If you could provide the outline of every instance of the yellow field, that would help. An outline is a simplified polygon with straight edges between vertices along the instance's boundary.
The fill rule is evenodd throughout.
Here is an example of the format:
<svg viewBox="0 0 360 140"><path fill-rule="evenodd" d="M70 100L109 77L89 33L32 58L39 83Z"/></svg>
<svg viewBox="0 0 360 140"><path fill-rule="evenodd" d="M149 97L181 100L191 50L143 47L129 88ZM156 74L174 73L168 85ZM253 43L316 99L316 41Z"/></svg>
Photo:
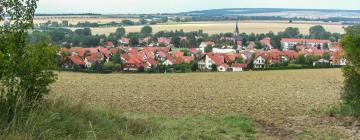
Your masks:
<svg viewBox="0 0 360 140"><path fill-rule="evenodd" d="M70 73L66 72L60 73L58 81L53 85L50 97L57 97L64 96L78 101L80 100L90 104L107 105L119 108L123 110L135 112L147 112L172 115L193 114L216 114L236 112L242 112L254 118L271 122L281 123L291 117L301 116L306 115L309 111L323 109L339 102L340 91L343 79L340 69L324 69L322 70L296 70L234 73L198 73L176 74L109 74L105 75L97 74Z"/></svg>
<svg viewBox="0 0 360 140"><path fill-rule="evenodd" d="M324 26L327 31L333 32L344 33L343 25L337 24L312 23L298 23L276 22L272 22L256 21L252 22L251 20L246 22L240 22L239 24L240 32L251 33L266 33L272 31L276 33L284 30L288 27L298 27L302 34L308 34L310 27L319 24ZM178 24L156 25L152 25L153 32L164 31L178 30L182 29L185 31L196 31L202 29L206 33L212 34L216 33L220 33L233 32L235 28L235 22L225 21L227 22L200 22L186 23ZM115 31L117 27L111 27L109 28L92 28L93 33L98 34L108 34ZM143 26L125 26L127 32L139 32Z"/></svg>
<svg viewBox="0 0 360 140"><path fill-rule="evenodd" d="M138 21L138 19L134 19L120 18L114 18L96 17L88 17L70 16L63 16L65 17L59 16L44 16L42 17L35 17L34 22L36 24L48 22L49 20L52 21L57 21L60 23L65 20L66 20L70 23L68 24L76 24L80 22L85 22L100 23L104 23L115 22L119 22L119 23L123 20L128 19L126 20Z"/></svg>

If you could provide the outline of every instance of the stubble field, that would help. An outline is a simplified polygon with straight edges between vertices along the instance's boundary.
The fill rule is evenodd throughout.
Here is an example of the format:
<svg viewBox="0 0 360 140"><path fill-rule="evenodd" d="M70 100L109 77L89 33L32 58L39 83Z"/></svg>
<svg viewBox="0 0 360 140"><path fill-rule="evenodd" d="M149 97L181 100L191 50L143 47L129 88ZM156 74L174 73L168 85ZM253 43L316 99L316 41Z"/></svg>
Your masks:
<svg viewBox="0 0 360 140"><path fill-rule="evenodd" d="M279 21L243 21L239 23L239 27L241 32L250 33L267 33L271 31L277 33L284 30L288 27L295 27L299 28L300 32L303 34L308 34L310 26L318 25L322 25L327 31L332 32L344 33L343 25L335 23L334 24L322 23L291 23ZM182 29L187 32L192 31L197 31L201 29L206 33L212 34L219 33L233 32L235 28L235 22L227 21L219 21L215 22L198 22L182 23L178 24L176 23L172 24L168 24L152 25L153 31L155 33L159 31L173 31ZM107 27L103 28L92 28L93 34L109 34L115 31L117 27ZM143 26L126 26L125 28L127 32L139 32Z"/></svg>
<svg viewBox="0 0 360 140"><path fill-rule="evenodd" d="M131 112L145 112L175 116L191 114L196 114L215 115L234 112L241 112L255 119L262 120L277 124L281 124L288 118L299 116L303 116L312 111L325 109L332 105L339 103L340 92L343 79L340 69L323 69L321 70L298 70L276 71L232 73L198 73L176 74L109 74L105 75L61 72L59 75L59 79L52 87L50 98L67 97L73 100L95 105L105 105Z"/></svg>

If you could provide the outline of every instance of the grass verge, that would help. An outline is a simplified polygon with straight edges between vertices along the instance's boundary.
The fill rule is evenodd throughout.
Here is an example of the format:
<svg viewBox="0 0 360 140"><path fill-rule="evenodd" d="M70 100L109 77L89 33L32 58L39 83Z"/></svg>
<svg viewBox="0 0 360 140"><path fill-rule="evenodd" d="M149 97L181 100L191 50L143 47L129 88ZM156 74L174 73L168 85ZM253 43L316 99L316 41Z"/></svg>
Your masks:
<svg viewBox="0 0 360 140"><path fill-rule="evenodd" d="M123 112L113 109L101 107L93 107L82 104L73 104L62 101L51 103L45 103L25 114L20 115L10 126L6 119L6 114L0 115L0 139L5 140L9 139L13 140L22 139L98 139L152 139L156 140L167 139L205 139L209 140L214 139L255 139L256 130L253 121L240 114L231 114L212 116L199 115L195 116L186 116L178 117L160 116L148 114L139 114Z"/></svg>

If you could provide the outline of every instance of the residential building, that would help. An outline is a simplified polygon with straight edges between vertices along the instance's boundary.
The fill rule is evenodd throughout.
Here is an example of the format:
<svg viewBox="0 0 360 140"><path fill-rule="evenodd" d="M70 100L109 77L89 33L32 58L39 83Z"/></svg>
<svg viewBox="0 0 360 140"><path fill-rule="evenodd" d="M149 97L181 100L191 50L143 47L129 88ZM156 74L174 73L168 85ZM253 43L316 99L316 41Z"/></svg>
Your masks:
<svg viewBox="0 0 360 140"><path fill-rule="evenodd" d="M300 45L307 46L316 47L320 49L324 49L324 46L327 45L328 45L329 48L331 44L331 41L329 40L310 39L309 39L291 38L282 38L281 41L281 45L283 50L291 50L295 49L296 46Z"/></svg>

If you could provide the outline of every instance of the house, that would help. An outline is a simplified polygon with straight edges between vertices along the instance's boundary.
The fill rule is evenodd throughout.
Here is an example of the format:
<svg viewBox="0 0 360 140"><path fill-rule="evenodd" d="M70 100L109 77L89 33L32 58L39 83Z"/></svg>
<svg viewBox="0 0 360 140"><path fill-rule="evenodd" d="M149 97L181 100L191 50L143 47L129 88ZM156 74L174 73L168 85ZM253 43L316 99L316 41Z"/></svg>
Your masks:
<svg viewBox="0 0 360 140"><path fill-rule="evenodd" d="M332 65L336 65L343 66L348 64L348 62L346 58L345 59L345 54L343 50L341 50L339 51L331 52L331 55L330 62L331 60L330 64Z"/></svg>
<svg viewBox="0 0 360 140"><path fill-rule="evenodd" d="M266 60L263 56L260 56L256 57L256 58L253 63L254 64L254 68L265 68L265 64Z"/></svg>
<svg viewBox="0 0 360 140"><path fill-rule="evenodd" d="M199 69L206 70L212 70L212 65L216 65L219 66L225 63L224 58L224 57L218 54L212 53L208 53L204 55L203 55L198 63L199 67Z"/></svg>
<svg viewBox="0 0 360 140"><path fill-rule="evenodd" d="M190 47L189 52L191 55L191 56L195 57L199 52L197 48L191 48Z"/></svg>
<svg viewBox="0 0 360 140"><path fill-rule="evenodd" d="M267 47L268 50L274 49L273 48L271 44L271 38L267 37L261 40L260 41L261 44Z"/></svg>
<svg viewBox="0 0 360 140"><path fill-rule="evenodd" d="M178 57L184 56L185 53L180 51L176 52L173 52L172 55L173 56L177 58Z"/></svg>
<svg viewBox="0 0 360 140"><path fill-rule="evenodd" d="M212 51L214 53L220 53L224 54L229 53L236 53L236 50L234 49L225 49L213 48Z"/></svg>
<svg viewBox="0 0 360 140"><path fill-rule="evenodd" d="M283 50L289 50L294 49L297 45L301 45L315 47L322 49L324 49L324 46L327 45L331 45L331 41L329 40L310 39L291 38L282 38L281 41L281 45Z"/></svg>
<svg viewBox="0 0 360 140"><path fill-rule="evenodd" d="M131 58L125 63L123 67L124 67L123 70L126 71L138 71L142 69L144 69L148 67L148 65L145 61L135 57L136 58Z"/></svg>
<svg viewBox="0 0 360 140"><path fill-rule="evenodd" d="M156 55L156 59L160 61L165 61L170 54L168 52L164 51L158 51Z"/></svg>
<svg viewBox="0 0 360 140"><path fill-rule="evenodd" d="M293 60L299 57L300 55L300 54L293 50L286 50L288 51L283 51L282 61L286 61Z"/></svg>
<svg viewBox="0 0 360 140"><path fill-rule="evenodd" d="M112 48L116 46L112 43L114 42L107 41L109 42L105 42L104 45L105 47Z"/></svg>
<svg viewBox="0 0 360 140"><path fill-rule="evenodd" d="M229 65L224 63L224 64L219 65L217 68L218 71L221 72L226 72L229 67Z"/></svg>
<svg viewBox="0 0 360 140"><path fill-rule="evenodd" d="M237 72L245 71L244 70L246 67L247 69L247 64L241 63L234 63L231 65L232 66L228 68L228 71Z"/></svg>
<svg viewBox="0 0 360 140"><path fill-rule="evenodd" d="M172 56L168 56L167 58L163 63L163 65L169 65L167 66L172 65L173 65L177 64L177 60Z"/></svg>
<svg viewBox="0 0 360 140"><path fill-rule="evenodd" d="M72 54L71 53L72 56L76 55L82 58L84 57L87 50L85 48L77 47L72 47L70 50L70 51Z"/></svg>
<svg viewBox="0 0 360 140"><path fill-rule="evenodd" d="M209 46L214 47L215 45L215 43L211 41L207 41L205 42L201 42L200 46L199 44L199 49L203 54L205 52L205 48Z"/></svg>
<svg viewBox="0 0 360 140"><path fill-rule="evenodd" d="M171 38L159 37L161 38L157 38L158 47L160 44L167 45L171 44Z"/></svg>
<svg viewBox="0 0 360 140"><path fill-rule="evenodd" d="M85 63L81 58L80 56L76 55L72 56L71 55L70 59L73 64L79 66L80 68L84 68L85 67Z"/></svg>
<svg viewBox="0 0 360 140"><path fill-rule="evenodd" d="M118 41L120 44L128 45L130 40L129 38L123 38Z"/></svg>
<svg viewBox="0 0 360 140"><path fill-rule="evenodd" d="M211 41L207 41L205 42L201 42L201 45L200 43L199 48L205 48L209 46L210 46L214 47L215 45L215 43Z"/></svg>

